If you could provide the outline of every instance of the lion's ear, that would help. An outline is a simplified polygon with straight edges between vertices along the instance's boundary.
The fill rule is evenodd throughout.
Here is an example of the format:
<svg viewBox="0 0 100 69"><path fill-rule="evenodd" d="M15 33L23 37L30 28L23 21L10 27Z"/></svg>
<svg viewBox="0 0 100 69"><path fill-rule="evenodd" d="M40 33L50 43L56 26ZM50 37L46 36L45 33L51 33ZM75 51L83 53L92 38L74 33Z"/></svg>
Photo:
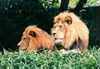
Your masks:
<svg viewBox="0 0 100 69"><path fill-rule="evenodd" d="M71 23L72 25L72 18L70 16L66 16L68 17L65 17L65 22L70 25Z"/></svg>
<svg viewBox="0 0 100 69"><path fill-rule="evenodd" d="M30 35L33 37L36 37L36 32L32 31L30 31L29 34Z"/></svg>

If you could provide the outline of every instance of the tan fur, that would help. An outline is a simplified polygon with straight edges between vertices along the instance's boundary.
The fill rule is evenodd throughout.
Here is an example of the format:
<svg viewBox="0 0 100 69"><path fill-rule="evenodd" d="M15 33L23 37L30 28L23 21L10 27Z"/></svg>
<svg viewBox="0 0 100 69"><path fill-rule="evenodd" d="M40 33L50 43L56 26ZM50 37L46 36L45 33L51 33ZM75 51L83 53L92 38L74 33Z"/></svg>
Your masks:
<svg viewBox="0 0 100 69"><path fill-rule="evenodd" d="M50 35L36 26L28 26L25 30L22 35L21 41L18 43L19 49L21 49L29 52L36 51L40 49L46 48L50 50L54 49L53 48L53 44L54 45L53 41Z"/></svg>
<svg viewBox="0 0 100 69"><path fill-rule="evenodd" d="M61 43L66 49L70 49L70 48L74 43L75 42L78 44L75 46L80 46L78 47L79 49L79 50L83 51L87 49L89 41L89 31L85 23L81 20L80 19L80 18L73 13L71 12L65 11L67 12L63 12L54 17L54 24L51 32L53 37L54 37L56 43ZM61 26L63 27L60 27ZM61 34L63 35L60 35Z"/></svg>

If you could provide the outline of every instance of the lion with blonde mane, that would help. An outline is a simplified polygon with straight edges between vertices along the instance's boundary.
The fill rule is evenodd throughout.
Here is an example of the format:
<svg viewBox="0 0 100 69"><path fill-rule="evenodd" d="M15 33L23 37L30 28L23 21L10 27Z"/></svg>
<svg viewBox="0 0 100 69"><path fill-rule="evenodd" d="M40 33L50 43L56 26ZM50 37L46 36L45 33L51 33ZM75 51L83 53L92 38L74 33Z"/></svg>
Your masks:
<svg viewBox="0 0 100 69"><path fill-rule="evenodd" d="M61 12L61 13L54 17L54 22L53 26L51 30L52 35L54 39L55 44L60 44L64 46L64 49L69 49L73 46L75 46L76 49L82 52L86 50L88 48L89 40L89 30L85 23L81 20L79 20L81 19L72 12L66 11L65 12Z"/></svg>
<svg viewBox="0 0 100 69"><path fill-rule="evenodd" d="M24 31L21 38L21 41L18 43L19 49L24 50L30 52L35 51L36 52L41 49L48 48L46 49L52 50L54 45L53 41L50 35L41 29L36 26L32 25L34 26L28 26Z"/></svg>

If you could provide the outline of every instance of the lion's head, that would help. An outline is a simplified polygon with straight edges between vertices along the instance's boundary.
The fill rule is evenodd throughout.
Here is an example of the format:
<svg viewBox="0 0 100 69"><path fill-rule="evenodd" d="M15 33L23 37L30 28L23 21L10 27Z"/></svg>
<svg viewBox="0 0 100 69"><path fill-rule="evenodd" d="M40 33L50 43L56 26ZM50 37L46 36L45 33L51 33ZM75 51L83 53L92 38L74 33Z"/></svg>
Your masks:
<svg viewBox="0 0 100 69"><path fill-rule="evenodd" d="M65 35L67 33L67 29L65 24L60 23L58 24L54 24L52 30L51 28L51 33L54 39L55 43L56 44L60 44L64 45Z"/></svg>
<svg viewBox="0 0 100 69"><path fill-rule="evenodd" d="M38 50L44 48L53 49L53 41L50 35L48 34L47 33L36 26L28 26L25 30L22 35L21 40L18 44L19 48L20 49L28 51Z"/></svg>
<svg viewBox="0 0 100 69"><path fill-rule="evenodd" d="M54 17L54 22L53 26L51 30L52 35L55 41L55 44L60 44L64 45L65 43L66 38L70 33L69 32L70 28L69 30L70 25L72 25L72 18L69 13L70 12L65 12L61 13Z"/></svg>

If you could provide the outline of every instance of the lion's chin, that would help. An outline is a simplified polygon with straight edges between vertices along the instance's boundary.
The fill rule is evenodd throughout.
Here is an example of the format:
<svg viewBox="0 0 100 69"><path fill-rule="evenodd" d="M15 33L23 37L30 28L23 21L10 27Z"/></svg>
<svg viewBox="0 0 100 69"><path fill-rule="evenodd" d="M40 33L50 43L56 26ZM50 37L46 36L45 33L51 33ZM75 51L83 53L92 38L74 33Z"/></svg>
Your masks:
<svg viewBox="0 0 100 69"><path fill-rule="evenodd" d="M21 50L26 50L28 48L20 47L18 48Z"/></svg>

